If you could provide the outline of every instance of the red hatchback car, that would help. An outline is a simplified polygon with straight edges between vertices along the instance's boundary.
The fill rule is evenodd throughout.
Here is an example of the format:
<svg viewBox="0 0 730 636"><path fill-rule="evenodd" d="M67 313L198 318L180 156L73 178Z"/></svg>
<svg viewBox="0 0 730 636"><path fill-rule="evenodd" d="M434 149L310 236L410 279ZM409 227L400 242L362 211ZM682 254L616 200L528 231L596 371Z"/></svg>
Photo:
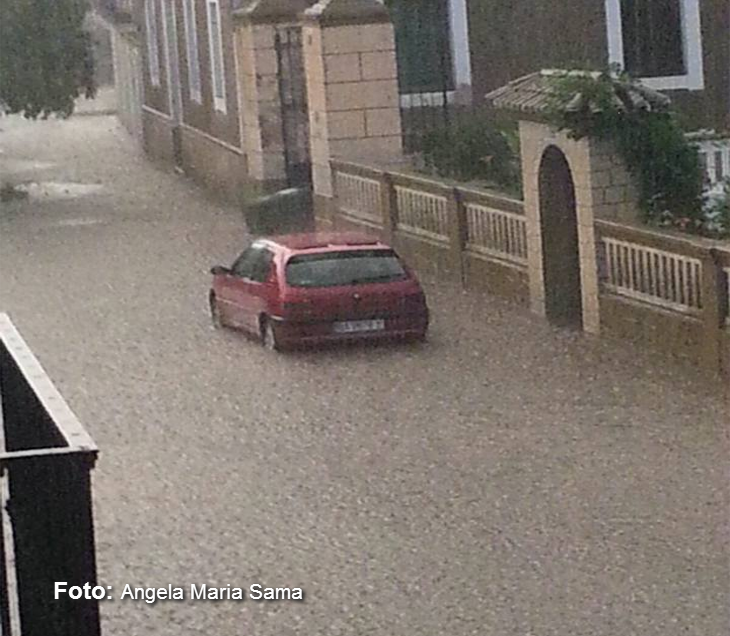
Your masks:
<svg viewBox="0 0 730 636"><path fill-rule="evenodd" d="M388 245L368 236L344 233L311 233L257 240L243 252L231 267L216 266L210 271L214 276L209 298L212 318L216 326L227 326L242 329L259 337L268 349L280 349L299 344L367 338L402 337L417 340L425 340L429 322L429 314L424 293L414 274Z"/></svg>

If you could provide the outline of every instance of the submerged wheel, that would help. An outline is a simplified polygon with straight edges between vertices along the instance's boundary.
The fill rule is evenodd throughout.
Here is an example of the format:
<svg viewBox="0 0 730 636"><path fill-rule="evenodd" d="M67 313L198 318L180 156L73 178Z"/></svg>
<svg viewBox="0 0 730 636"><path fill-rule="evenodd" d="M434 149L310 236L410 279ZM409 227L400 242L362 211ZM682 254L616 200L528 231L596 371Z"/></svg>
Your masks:
<svg viewBox="0 0 730 636"><path fill-rule="evenodd" d="M427 332L420 332L420 333L409 335L405 338L406 342L414 344L421 344L427 342Z"/></svg>
<svg viewBox="0 0 730 636"><path fill-rule="evenodd" d="M220 311L215 294L211 293L209 297L209 302L211 321L212 325L214 329L219 329L223 327L223 324L221 318Z"/></svg>
<svg viewBox="0 0 730 636"><path fill-rule="evenodd" d="M272 351L279 351L280 347L272 321L267 319L263 319L261 328L262 334L262 343L265 349Z"/></svg>

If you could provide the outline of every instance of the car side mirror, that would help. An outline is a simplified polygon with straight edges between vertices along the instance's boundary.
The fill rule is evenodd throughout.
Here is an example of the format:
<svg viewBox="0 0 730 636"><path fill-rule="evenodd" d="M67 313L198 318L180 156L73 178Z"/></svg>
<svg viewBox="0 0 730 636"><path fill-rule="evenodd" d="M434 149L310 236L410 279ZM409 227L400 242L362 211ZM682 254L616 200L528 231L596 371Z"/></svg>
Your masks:
<svg viewBox="0 0 730 636"><path fill-rule="evenodd" d="M219 265L217 265L212 267L210 271L212 275L225 275L230 274L231 271L230 268Z"/></svg>

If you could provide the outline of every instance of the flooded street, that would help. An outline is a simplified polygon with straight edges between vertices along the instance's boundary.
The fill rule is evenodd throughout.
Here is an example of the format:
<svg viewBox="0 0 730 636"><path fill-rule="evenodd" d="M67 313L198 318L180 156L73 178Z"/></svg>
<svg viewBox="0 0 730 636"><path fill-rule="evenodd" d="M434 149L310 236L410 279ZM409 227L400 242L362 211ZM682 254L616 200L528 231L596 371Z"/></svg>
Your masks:
<svg viewBox="0 0 730 636"><path fill-rule="evenodd" d="M427 281L434 323L429 344L341 348L276 355L234 332L212 330L206 306L211 264L231 262L248 240L241 211L217 203L181 176L151 165L112 117L102 114L31 123L14 118L0 119L0 162L30 186L28 199L0 206L0 302L102 451L93 477L99 580L120 594L124 586L263 585L303 588L304 602L196 602L115 600L101 603L104 636L449 635L547 636L727 636L730 578L728 405L714 386L629 345L554 329L526 311L492 298Z"/></svg>

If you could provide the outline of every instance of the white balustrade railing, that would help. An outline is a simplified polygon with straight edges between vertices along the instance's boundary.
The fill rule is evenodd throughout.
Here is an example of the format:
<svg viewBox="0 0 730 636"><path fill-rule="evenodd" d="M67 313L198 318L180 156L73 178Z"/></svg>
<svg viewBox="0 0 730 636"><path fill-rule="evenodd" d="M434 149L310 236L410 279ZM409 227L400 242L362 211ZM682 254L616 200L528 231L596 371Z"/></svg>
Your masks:
<svg viewBox="0 0 730 636"><path fill-rule="evenodd" d="M616 294L646 302L670 309L687 313L698 313L702 307L701 280L702 274L702 266L699 259L607 237L603 239L605 250L605 287Z"/></svg>
<svg viewBox="0 0 730 636"><path fill-rule="evenodd" d="M527 252L526 221L524 216L516 213L496 209L473 203L466 203L467 239L466 247L471 250L480 252L522 265L527 265Z"/></svg>
<svg viewBox="0 0 730 636"><path fill-rule="evenodd" d="M697 142L697 147L705 174L710 194L721 194L725 181L730 179L730 139L719 140L705 140Z"/></svg>
<svg viewBox="0 0 730 636"><path fill-rule="evenodd" d="M369 222L378 224L382 223L381 204L381 185L378 180L353 174L335 171L335 179L337 198L340 210L353 217Z"/></svg>
<svg viewBox="0 0 730 636"><path fill-rule="evenodd" d="M396 192L398 228L403 230L441 240L448 239L448 202L445 196L430 193L404 186L395 185Z"/></svg>

